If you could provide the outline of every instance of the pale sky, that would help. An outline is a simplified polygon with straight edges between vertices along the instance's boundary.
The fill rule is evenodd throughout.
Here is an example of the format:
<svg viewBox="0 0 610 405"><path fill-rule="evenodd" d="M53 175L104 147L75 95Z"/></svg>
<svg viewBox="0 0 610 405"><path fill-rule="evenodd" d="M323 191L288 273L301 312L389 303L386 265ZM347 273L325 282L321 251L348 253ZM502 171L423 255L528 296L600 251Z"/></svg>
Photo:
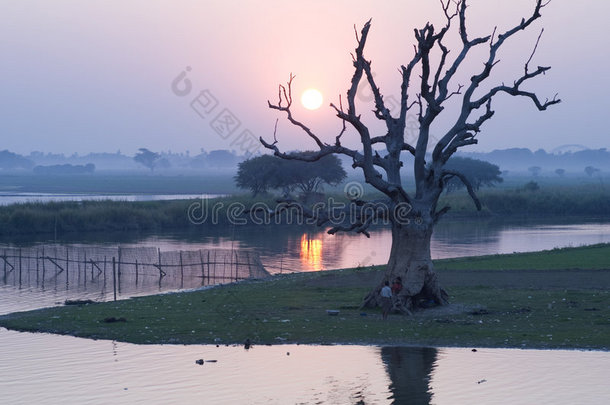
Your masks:
<svg viewBox="0 0 610 405"><path fill-rule="evenodd" d="M438 0L410 0L374 2L362 0L317 1L91 1L5 0L0 3L0 75L2 82L0 97L0 148L26 154L33 150L48 152L79 153L94 151L133 153L140 147L166 151L198 153L200 149L240 149L239 135L271 138L276 117L280 118L278 137L283 149L313 148L313 143L267 107L267 99L277 100L277 84L285 82L292 71L296 76L294 84L295 100L305 88L314 87L324 94L324 106L311 112L298 105L295 110L296 117L307 123L325 140L332 142L341 125L327 104L346 92L352 74L351 53L356 45L353 24L360 28L369 18L373 19L366 51L383 93L398 95L400 79L397 68L412 56L413 28L422 28L426 21L442 22ZM500 148L520 147L553 149L563 144L580 144L593 148L608 147L607 100L610 89L608 74L610 28L607 21L610 5L602 0L567 1L555 0L543 10L543 19L507 43L491 85L511 81L521 73L541 28L546 29L532 65L552 65L551 72L528 83L524 88L535 91L543 98L557 94L565 101L545 112L538 112L529 100L499 96L494 105L497 115L483 127L478 146L467 149L484 151ZM496 24L500 30L519 22L522 16L530 16L534 0L471 0L468 17L470 37L488 35ZM239 122L233 133L213 131L211 121L227 108ZM188 67L191 92L180 97L172 91L172 81ZM206 89L206 101L215 100L214 109L199 116L189 105ZM464 83L483 62L480 53L466 64L460 83ZM362 89L361 112L375 128L380 128L365 102L367 91Z"/></svg>

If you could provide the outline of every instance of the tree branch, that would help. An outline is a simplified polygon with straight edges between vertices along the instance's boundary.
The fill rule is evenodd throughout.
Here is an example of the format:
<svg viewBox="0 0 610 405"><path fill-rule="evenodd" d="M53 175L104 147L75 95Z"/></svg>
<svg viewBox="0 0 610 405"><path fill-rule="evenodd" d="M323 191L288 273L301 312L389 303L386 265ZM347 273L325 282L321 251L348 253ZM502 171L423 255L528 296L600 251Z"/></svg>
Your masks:
<svg viewBox="0 0 610 405"><path fill-rule="evenodd" d="M333 226L326 231L330 234L335 234L339 232L348 232L353 231L369 236L368 228L373 225L389 221L389 204L388 200L377 200L368 202L359 200L352 200L348 205L338 206L327 205L323 207L319 204L314 205L313 209L308 207L293 199L289 198L277 199L278 206L273 210L258 206L254 209L245 210L245 214L251 214L262 215L269 219L273 218L289 210L293 210L303 218L309 219L315 222L317 226L332 224Z"/></svg>
<svg viewBox="0 0 610 405"><path fill-rule="evenodd" d="M444 181L453 177L458 177L466 187L469 194L475 204L478 211L482 209L481 203L476 194L472 185L468 179L461 173L457 171L449 170L443 170L442 175L443 181Z"/></svg>
<svg viewBox="0 0 610 405"><path fill-rule="evenodd" d="M321 149L324 145L320 140L309 128L299 121L294 118L290 109L292 102L291 84L295 76L291 72L289 80L287 84L287 90L283 85L279 85L278 96L278 103L274 106L269 100L268 103L269 108L278 110L286 113L288 119L292 124L301 128L309 137L313 139ZM287 106L282 106L282 102L283 100L287 102Z"/></svg>
<svg viewBox="0 0 610 405"><path fill-rule="evenodd" d="M439 221L441 217L447 213L452 208L449 206L445 206L440 210L434 213L434 218L433 220L435 224Z"/></svg>
<svg viewBox="0 0 610 405"><path fill-rule="evenodd" d="M433 161L446 161L458 148L475 142L461 142L464 140L455 138L468 131L480 132L480 127L495 114L490 107L491 100L497 93L504 93L514 96L520 96L530 98L541 112L549 107L562 101L555 96L552 100L541 101L535 93L524 91L519 88L527 80L546 73L551 67L538 67L534 72L529 72L529 65L537 49L542 33L538 37L533 52L525 63L524 74L515 81L512 87L503 84L493 88L477 100L472 101L472 97L475 91L482 82L489 77L493 68L498 62L496 58L498 51L505 41L519 31L527 28L536 20L541 17L540 10L548 3L542 3L542 0L536 0L536 5L532 14L527 20L523 18L520 23L503 33L499 34L494 43L495 33L490 36L478 38L468 42L465 25L465 3L461 3L460 14L460 31L464 46L462 53L456 60L447 74L439 84L440 93L446 92L447 79L453 75L473 44L485 43L489 41L490 45L489 55L482 71L471 78L471 82L463 96L461 113L453 127L438 142L433 151ZM488 106L485 113L473 123L468 125L467 121L473 111L478 109L484 105Z"/></svg>

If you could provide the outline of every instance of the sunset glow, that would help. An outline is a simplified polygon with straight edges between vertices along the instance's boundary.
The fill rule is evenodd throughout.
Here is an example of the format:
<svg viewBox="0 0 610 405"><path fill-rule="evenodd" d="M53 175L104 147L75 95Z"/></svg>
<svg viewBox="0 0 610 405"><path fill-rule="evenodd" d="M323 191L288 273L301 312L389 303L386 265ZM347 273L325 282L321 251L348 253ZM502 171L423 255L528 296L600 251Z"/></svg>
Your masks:
<svg viewBox="0 0 610 405"><path fill-rule="evenodd" d="M301 238L301 244L300 257L303 267L315 271L323 270L322 261L322 240L318 239L310 239L307 234L303 234Z"/></svg>
<svg viewBox="0 0 610 405"><path fill-rule="evenodd" d="M301 95L301 101L303 105L306 109L313 110L319 109L323 102L323 97L320 91L313 89L308 89Z"/></svg>

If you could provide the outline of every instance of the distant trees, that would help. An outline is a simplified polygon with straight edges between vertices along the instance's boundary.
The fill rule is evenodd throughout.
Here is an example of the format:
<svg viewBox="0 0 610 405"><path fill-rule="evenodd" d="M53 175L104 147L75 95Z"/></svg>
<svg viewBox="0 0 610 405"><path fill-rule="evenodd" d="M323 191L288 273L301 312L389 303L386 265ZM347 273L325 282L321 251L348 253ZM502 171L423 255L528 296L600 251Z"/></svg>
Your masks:
<svg viewBox="0 0 610 405"><path fill-rule="evenodd" d="M145 148L140 148L138 153L134 156L134 160L139 163L150 169L152 173L160 158L160 154L151 151Z"/></svg>
<svg viewBox="0 0 610 405"><path fill-rule="evenodd" d="M281 187L292 190L299 190L305 195L309 195L317 192L321 190L324 184L333 186L339 184L345 179L347 175L341 164L340 159L335 155L328 155L313 163L297 160L290 161L277 158L282 162L280 167L282 174L280 178L282 182ZM315 152L309 152L313 155Z"/></svg>
<svg viewBox="0 0 610 405"><path fill-rule="evenodd" d="M565 173L565 170L560 168L558 169L556 169L555 172L559 177L564 177Z"/></svg>
<svg viewBox="0 0 610 405"><path fill-rule="evenodd" d="M237 187L250 190L254 196L267 193L269 189L277 188L279 183L278 178L280 160L270 155L263 155L258 157L249 159L238 164L238 174L234 177Z"/></svg>
<svg viewBox="0 0 610 405"><path fill-rule="evenodd" d="M596 168L592 166L586 166L584 170L586 174L590 177L592 177L596 172L600 172L600 169Z"/></svg>
<svg viewBox="0 0 610 405"><path fill-rule="evenodd" d="M69 164L53 165L43 166L41 165L34 167L33 171L35 174L46 175L66 175L89 174L94 173L95 169L95 165L91 163L84 165L75 165Z"/></svg>
<svg viewBox="0 0 610 405"><path fill-rule="evenodd" d="M345 179L346 174L338 157L334 155L328 155L312 163L292 160L286 160L270 155L264 155L241 162L238 167L238 172L235 177L236 185L240 188L249 189L254 196L265 193L271 189L281 189L287 194L295 190L300 190L304 196L308 196L321 190L323 184L336 185Z"/></svg>
<svg viewBox="0 0 610 405"><path fill-rule="evenodd" d="M495 183L500 183L504 181L501 176L502 172L497 165L485 161L463 157L459 157L454 155L448 161L445 166L449 170L454 170L460 172L468 179L474 190L478 190L482 186L488 186L493 187ZM458 178L454 177L447 181L446 186L447 193L465 187L464 183Z"/></svg>
<svg viewBox="0 0 610 405"><path fill-rule="evenodd" d="M7 150L2 150L4 151L0 151L0 169L8 170L17 169L30 169L35 165L32 161L20 155L14 153Z"/></svg>
<svg viewBox="0 0 610 405"><path fill-rule="evenodd" d="M542 169L538 166L532 166L528 168L528 170L532 175L534 177L538 177Z"/></svg>
<svg viewBox="0 0 610 405"><path fill-rule="evenodd" d="M226 150L213 150L208 153L206 157L207 163L210 166L216 168L224 168L235 167L242 159L232 151Z"/></svg>
<svg viewBox="0 0 610 405"><path fill-rule="evenodd" d="M525 191L534 192L539 190L540 188L537 182L533 181L530 181L523 186L523 190Z"/></svg>

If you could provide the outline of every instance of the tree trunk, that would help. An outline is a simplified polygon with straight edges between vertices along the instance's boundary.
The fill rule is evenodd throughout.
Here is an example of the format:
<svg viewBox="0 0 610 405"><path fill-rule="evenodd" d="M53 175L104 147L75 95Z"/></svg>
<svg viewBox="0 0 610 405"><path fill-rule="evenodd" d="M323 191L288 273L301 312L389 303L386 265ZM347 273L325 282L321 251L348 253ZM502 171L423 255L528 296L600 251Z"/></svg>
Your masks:
<svg viewBox="0 0 610 405"><path fill-rule="evenodd" d="M431 260L430 249L430 243L433 227L432 220L413 219L407 224L392 224L392 245L389 260L383 277L378 285L368 294L363 303L363 307L375 307L380 305L381 301L379 293L387 280L391 284L398 276L402 279L403 288L397 295L393 296L393 311L405 313L410 313L411 310L432 305L444 305L448 303L447 293L441 288Z"/></svg>

